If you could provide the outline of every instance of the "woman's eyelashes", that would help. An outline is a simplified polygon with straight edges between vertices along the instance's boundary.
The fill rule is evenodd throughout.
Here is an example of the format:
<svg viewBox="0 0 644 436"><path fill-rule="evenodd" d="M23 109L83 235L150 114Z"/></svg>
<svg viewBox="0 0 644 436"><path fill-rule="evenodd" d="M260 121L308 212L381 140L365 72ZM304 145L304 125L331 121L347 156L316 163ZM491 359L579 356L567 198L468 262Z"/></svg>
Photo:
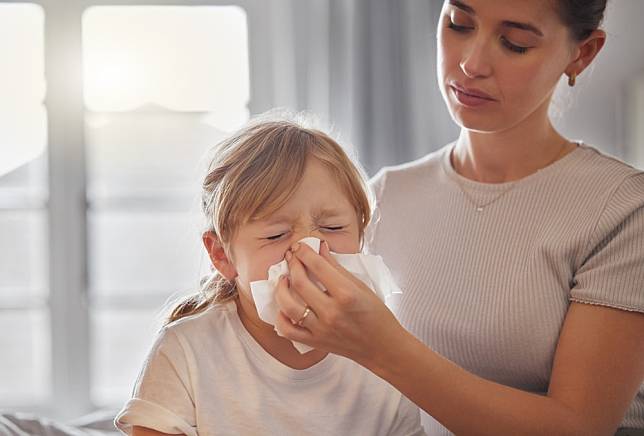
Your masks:
<svg viewBox="0 0 644 436"><path fill-rule="evenodd" d="M526 47L515 44L509 41L509 39L504 36L500 36L500 40L503 46L511 52L520 54L524 54L532 47ZM474 29L474 27L455 24L452 19L448 17L448 22L447 27L452 30L461 33L466 33Z"/></svg>
<svg viewBox="0 0 644 436"><path fill-rule="evenodd" d="M509 41L506 37L502 36L501 39L502 44L508 49L512 51L517 53L522 54L526 53L530 47L526 47L517 45Z"/></svg>
<svg viewBox="0 0 644 436"><path fill-rule="evenodd" d="M458 25L453 22L451 18L448 18L448 25L447 27L457 32L466 32L474 29L473 28L473 27L468 26Z"/></svg>

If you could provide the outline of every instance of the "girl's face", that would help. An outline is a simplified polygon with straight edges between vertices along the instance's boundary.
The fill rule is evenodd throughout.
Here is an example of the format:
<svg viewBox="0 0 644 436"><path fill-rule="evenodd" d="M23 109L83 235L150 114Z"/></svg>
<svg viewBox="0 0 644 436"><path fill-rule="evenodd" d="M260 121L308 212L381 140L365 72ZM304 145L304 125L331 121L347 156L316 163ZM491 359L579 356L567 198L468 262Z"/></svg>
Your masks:
<svg viewBox="0 0 644 436"><path fill-rule="evenodd" d="M360 242L358 220L356 211L330 171L315 159L309 159L300 185L284 206L271 215L260 220L253 220L238 229L230 245L230 257L237 274L236 281L240 292L250 297L250 282L258 280L267 280L268 267L283 260L286 252L293 243L305 237L312 236L327 241L331 251L342 253L356 253L360 251Z"/></svg>
<svg viewBox="0 0 644 436"><path fill-rule="evenodd" d="M445 0L438 29L437 71L440 89L453 119L463 128L483 132L494 132L510 129L533 115L546 117L551 95L562 74L577 55L577 47L559 18L552 1L536 0Z"/></svg>

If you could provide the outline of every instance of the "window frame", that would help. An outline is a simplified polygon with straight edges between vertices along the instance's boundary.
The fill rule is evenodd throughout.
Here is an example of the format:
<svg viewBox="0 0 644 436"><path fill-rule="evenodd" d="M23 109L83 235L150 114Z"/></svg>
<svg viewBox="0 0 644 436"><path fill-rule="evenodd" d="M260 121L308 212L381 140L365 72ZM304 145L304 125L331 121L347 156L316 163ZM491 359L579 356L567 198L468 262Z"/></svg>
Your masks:
<svg viewBox="0 0 644 436"><path fill-rule="evenodd" d="M88 293L88 250L87 217L89 209L86 188L85 108L83 99L82 62L82 18L85 11L92 6L201 6L234 5L242 7L247 14L250 86L249 110L251 114L260 113L273 106L275 99L274 92L275 64L271 55L271 23L266 20L270 9L266 1L258 0L67 0L63 6L55 0L10 0L10 3L37 4L44 9L45 23L44 35L45 75L47 90L44 104L47 111L48 198L43 205L46 211L49 237L48 246L49 293L44 305L49 307L51 328L51 396L46 403L12 407L12 411L25 411L62 420L74 418L96 409L91 400L90 321L89 313L92 307ZM3 210L33 208L27 205L0 204ZM25 308L44 307L34 301L23 304Z"/></svg>

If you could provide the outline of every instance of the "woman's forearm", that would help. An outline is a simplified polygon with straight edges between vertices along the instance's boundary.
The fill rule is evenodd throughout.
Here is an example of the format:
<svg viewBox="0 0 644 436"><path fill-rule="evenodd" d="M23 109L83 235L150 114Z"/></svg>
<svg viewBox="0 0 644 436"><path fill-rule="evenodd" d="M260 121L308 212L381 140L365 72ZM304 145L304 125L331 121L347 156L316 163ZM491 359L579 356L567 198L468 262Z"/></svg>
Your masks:
<svg viewBox="0 0 644 436"><path fill-rule="evenodd" d="M468 372L434 352L406 331L401 331L398 340L389 343L393 345L362 364L390 383L456 435L498 435L502 434L523 435L593 435L593 430L573 411L554 399L526 392L489 381Z"/></svg>

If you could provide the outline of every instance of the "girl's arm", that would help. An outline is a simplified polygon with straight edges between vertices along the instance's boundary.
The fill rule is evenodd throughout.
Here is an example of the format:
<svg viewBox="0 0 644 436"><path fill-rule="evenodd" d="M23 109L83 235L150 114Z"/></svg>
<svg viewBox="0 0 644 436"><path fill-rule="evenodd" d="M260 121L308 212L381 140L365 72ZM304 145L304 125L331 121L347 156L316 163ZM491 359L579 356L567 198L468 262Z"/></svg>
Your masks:
<svg viewBox="0 0 644 436"><path fill-rule="evenodd" d="M319 255L302 245L289 260L291 289L285 280L280 281L277 292L284 296L278 299L285 314L278 322L278 328L290 339L351 358L389 382L451 431L460 435L603 435L613 435L644 378L644 314L576 303L571 304L560 335L547 396L533 394L486 380L466 371L431 350L404 329L372 291L334 262L325 246ZM316 316L307 316L303 329L293 325L289 319L299 319L303 308L292 298L287 297L295 290L312 309ZM326 285L328 293L322 293L308 278L304 266Z"/></svg>

